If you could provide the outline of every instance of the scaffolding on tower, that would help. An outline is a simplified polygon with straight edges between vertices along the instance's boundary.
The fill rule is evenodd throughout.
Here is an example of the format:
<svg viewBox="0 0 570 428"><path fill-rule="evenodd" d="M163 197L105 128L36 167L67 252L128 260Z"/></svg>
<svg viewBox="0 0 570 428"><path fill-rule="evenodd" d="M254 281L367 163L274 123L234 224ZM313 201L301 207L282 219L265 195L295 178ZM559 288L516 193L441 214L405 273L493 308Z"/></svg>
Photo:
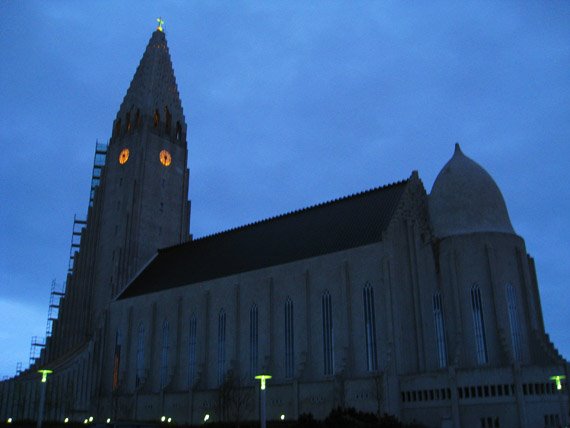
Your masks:
<svg viewBox="0 0 570 428"><path fill-rule="evenodd" d="M108 148L106 144L100 143L96 139L96 145L93 166L91 185L90 197L89 206L92 208L95 196L95 192L100 183L102 169L105 163Z"/></svg>
<svg viewBox="0 0 570 428"><path fill-rule="evenodd" d="M79 250L82 232L85 227L87 223L85 220L79 220L75 214L74 219L72 230L70 250L70 255L68 268L68 272L71 273L73 269L75 258Z"/></svg>
<svg viewBox="0 0 570 428"><path fill-rule="evenodd" d="M52 335L53 327L53 322L58 319L59 312L59 308L60 300L65 294L65 281L60 289L57 284L55 278L51 284L50 298L48 312L48 316L46 326L46 341Z"/></svg>

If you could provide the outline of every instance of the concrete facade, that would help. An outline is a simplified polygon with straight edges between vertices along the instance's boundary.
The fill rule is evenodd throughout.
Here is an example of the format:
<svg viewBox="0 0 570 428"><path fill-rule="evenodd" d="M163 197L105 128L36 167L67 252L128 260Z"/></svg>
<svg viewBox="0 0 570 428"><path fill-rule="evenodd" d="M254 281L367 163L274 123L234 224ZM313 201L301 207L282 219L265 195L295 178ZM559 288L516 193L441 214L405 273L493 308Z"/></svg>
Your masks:
<svg viewBox="0 0 570 428"><path fill-rule="evenodd" d="M569 367L544 331L536 273L522 237L515 235L501 191L484 169L462 153L458 146L428 195L416 171L404 181L198 240L190 239L186 126L163 32L155 31L115 120L101 181L87 223L54 332L39 362L20 376L0 383L0 417L34 420L38 401L38 367L45 366L55 370L48 384L47 419L75 419L158 421L163 414L179 423L200 423L208 413L213 421L235 417L221 401L220 388L231 375L233 392L242 396L241 419L257 419L257 391L253 375L263 372L273 375L268 391L268 417L275 420L282 414L291 419L308 412L323 419L336 405L395 415L405 421L419 421L430 427L521 427L562 426L569 423L569 395L564 378L558 386L552 376L567 376ZM278 226L295 219L325 218L332 208L377 197L393 210L377 216L388 219L376 239L364 245L354 244L308 257L290 257L287 261L202 279L173 282L166 272L189 273L192 260L173 257L199 245L214 250L237 234ZM161 163L163 149L172 156L168 167ZM254 244L263 249L269 243L260 238ZM146 280L151 270L165 275ZM302 249L310 244L301 240L292 245ZM126 148L130 159L118 163ZM396 190L397 198L379 198ZM342 234L332 228L329 235Z"/></svg>

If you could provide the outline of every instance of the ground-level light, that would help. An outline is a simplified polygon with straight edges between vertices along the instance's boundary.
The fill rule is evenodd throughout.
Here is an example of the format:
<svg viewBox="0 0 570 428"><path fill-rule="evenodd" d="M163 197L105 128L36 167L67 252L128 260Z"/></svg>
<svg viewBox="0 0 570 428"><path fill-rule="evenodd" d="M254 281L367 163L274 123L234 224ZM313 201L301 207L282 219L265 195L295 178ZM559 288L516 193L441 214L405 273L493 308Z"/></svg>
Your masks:
<svg viewBox="0 0 570 428"><path fill-rule="evenodd" d="M67 417L65 418L64 419L64 423L69 423L69 418Z"/></svg>
<svg viewBox="0 0 570 428"><path fill-rule="evenodd" d="M11 417L7 419L7 423L10 424L12 423L12 418Z"/></svg>
<svg viewBox="0 0 570 428"><path fill-rule="evenodd" d="M88 424L88 419L86 419L88 418L84 419L83 423L86 424Z"/></svg>
<svg viewBox="0 0 570 428"><path fill-rule="evenodd" d="M281 413L280 418L282 421L285 420L285 414L282 414Z"/></svg>
<svg viewBox="0 0 570 428"><path fill-rule="evenodd" d="M88 420L89 422L93 422L94 419L93 416L90 416Z"/></svg>
<svg viewBox="0 0 570 428"><path fill-rule="evenodd" d="M260 388L261 390L265 390L266 388L266 380L271 379L272 377L271 375L263 374L261 375L257 375L256 374L255 379L260 380Z"/></svg>
<svg viewBox="0 0 570 428"><path fill-rule="evenodd" d="M111 421L111 419L109 418L107 418L106 422L108 425Z"/></svg>
<svg viewBox="0 0 570 428"><path fill-rule="evenodd" d="M166 416L161 416L160 420L162 421L160 422L165 422L166 420Z"/></svg>
<svg viewBox="0 0 570 428"><path fill-rule="evenodd" d="M209 414L205 414L203 420L205 422L206 422L210 419L210 415Z"/></svg>
<svg viewBox="0 0 570 428"><path fill-rule="evenodd" d="M172 422L172 418L170 416L167 420L168 423L171 423Z"/></svg>

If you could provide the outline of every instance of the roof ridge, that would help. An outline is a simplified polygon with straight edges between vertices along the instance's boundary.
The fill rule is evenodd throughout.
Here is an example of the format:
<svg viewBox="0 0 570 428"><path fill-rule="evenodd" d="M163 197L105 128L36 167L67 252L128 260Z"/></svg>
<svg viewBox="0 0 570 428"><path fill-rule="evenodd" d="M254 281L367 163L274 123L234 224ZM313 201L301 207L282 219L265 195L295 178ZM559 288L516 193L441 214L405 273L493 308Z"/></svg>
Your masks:
<svg viewBox="0 0 570 428"><path fill-rule="evenodd" d="M393 182L380 186L368 189L322 202L280 214L227 229L200 237L195 239L171 246L159 249L159 252L167 251L192 242L200 242L223 235L243 230L244 229L261 224L268 223L275 220L294 215L327 205L331 205L348 199L360 196L399 185L409 182L411 177Z"/></svg>

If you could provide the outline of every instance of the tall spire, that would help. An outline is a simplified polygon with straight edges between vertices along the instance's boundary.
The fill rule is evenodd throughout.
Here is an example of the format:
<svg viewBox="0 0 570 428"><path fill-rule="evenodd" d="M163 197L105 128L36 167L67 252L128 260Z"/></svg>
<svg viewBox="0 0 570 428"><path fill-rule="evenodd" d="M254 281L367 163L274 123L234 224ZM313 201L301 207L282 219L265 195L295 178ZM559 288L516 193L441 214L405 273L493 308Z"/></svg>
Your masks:
<svg viewBox="0 0 570 428"><path fill-rule="evenodd" d="M167 43L165 33L157 28L152 35L121 105L115 122L113 135L122 134L121 128L127 129L142 120L148 123L154 123L159 122L165 125L167 129L172 129L173 133L185 135L186 131L185 119Z"/></svg>

